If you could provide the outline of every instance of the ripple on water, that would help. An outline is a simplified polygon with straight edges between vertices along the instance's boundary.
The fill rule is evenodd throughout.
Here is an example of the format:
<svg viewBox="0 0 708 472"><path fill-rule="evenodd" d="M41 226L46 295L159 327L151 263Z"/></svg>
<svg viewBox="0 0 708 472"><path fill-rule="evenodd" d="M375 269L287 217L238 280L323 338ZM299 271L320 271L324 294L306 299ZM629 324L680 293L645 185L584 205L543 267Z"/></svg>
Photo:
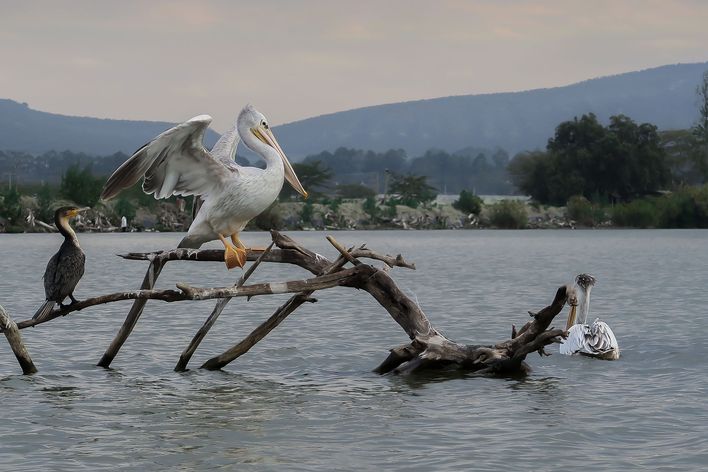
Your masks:
<svg viewBox="0 0 708 472"><path fill-rule="evenodd" d="M502 470L569 470L581 464L586 469L700 469L708 460L707 378L703 375L708 325L705 314L708 258L704 231L545 231L523 232L468 231L462 232L355 232L336 235L344 245L367 242L370 247L402 254L417 264L418 271L394 271L402 289L419 302L437 327L458 341L491 342L508 336L511 325L526 322L526 311L547 305L556 287L583 270L598 276L591 310L610 323L619 338L623 356L617 363L559 356L528 358L535 371L523 380L487 379L452 373L407 377L380 377L369 371L385 357L389 348L405 342L405 335L369 296L341 289L320 296L319 303L303 307L253 350L224 371L172 373L173 364L207 314L209 303L151 304L110 370L94 366L123 320L129 303L110 304L23 333L41 373L26 377L17 374L17 365L5 343L0 343L0 396L4 401L0 463L4 470L82 470L233 469L237 463L258 470ZM89 264L77 295L111 292L138 285L146 266L140 262L115 261L114 253L174 246L178 234L132 234L128 235L81 235ZM42 281L37 271L56 249L56 235L1 235L2 268L12 267L13 276L0 279L1 304L17 319L30 316L38 304ZM193 366L233 344L288 298L232 301L195 356ZM159 282L164 288L182 280L207 285L230 283L237 277L215 263L167 267ZM256 281L300 278L301 270L265 266L254 275ZM322 254L332 255L321 233L297 233L292 235ZM249 232L248 241L260 245L267 235ZM20 249L29 243L37 250L29 254Z"/></svg>

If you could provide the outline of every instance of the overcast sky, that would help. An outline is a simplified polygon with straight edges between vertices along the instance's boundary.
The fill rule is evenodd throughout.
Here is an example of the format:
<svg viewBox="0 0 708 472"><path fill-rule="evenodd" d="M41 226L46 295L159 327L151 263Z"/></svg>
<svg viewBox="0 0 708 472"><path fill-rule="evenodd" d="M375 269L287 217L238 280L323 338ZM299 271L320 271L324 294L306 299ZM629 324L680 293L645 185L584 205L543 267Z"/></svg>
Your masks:
<svg viewBox="0 0 708 472"><path fill-rule="evenodd" d="M182 121L201 113L213 115L218 132L229 126L244 103L252 103L277 124L326 113L376 104L453 95L522 90L563 85L594 77L680 62L708 61L708 0L460 1L216 1L62 1L0 0L0 97L28 102L32 108L63 114L114 118Z"/></svg>

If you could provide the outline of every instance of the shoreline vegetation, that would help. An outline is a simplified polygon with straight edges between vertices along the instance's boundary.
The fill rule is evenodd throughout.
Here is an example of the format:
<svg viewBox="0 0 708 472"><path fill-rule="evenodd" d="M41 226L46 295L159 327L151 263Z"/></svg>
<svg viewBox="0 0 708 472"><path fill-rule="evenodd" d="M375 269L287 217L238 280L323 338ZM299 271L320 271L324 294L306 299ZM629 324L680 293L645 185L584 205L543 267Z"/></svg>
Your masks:
<svg viewBox="0 0 708 472"><path fill-rule="evenodd" d="M708 70L696 92L699 103L699 119L691 130L660 131L652 123L637 123L625 115L610 116L608 124L602 124L592 112L559 124L544 150L522 152L510 159L505 151L467 148L454 153L431 149L423 155L410 159L402 149L379 152L343 148L306 157L292 166L311 198L303 202L287 184L271 207L249 223L247 230L465 229L484 228L514 229L539 228L708 228ZM108 203L99 200L107 175L128 157L117 154L104 159L67 152L36 156L0 151L0 167L12 168L7 187L0 188L0 232L51 232L54 210L61 205L74 204L92 209L74 223L77 231L186 231L191 223L191 197L156 201L136 184ZM241 165L251 165L247 157L237 155L234 160ZM477 194L506 194L493 197L481 197ZM528 197L507 195L516 192ZM18 186L17 181L29 182Z"/></svg>
<svg viewBox="0 0 708 472"><path fill-rule="evenodd" d="M250 222L245 231L277 229L282 230L322 230L511 229L639 228L708 228L708 184L701 187L686 187L673 192L612 205L595 204L580 196L571 197L566 206L541 205L520 196L473 197L478 205L473 208L460 208L461 198L443 198L413 207L395 203L394 199L380 196L363 199L320 198L317 203L306 201L278 201L268 210ZM151 198L149 205L138 205L136 201L129 207L120 201L97 203L74 223L78 232L173 232L186 231L191 223L191 199L172 198L166 201L157 201ZM0 216L0 233L39 233L56 231L47 211L42 211L41 196L18 195L13 220ZM69 204L69 200L52 200L51 206ZM121 229L121 218L126 215L127 227ZM7 207L7 197L2 202Z"/></svg>

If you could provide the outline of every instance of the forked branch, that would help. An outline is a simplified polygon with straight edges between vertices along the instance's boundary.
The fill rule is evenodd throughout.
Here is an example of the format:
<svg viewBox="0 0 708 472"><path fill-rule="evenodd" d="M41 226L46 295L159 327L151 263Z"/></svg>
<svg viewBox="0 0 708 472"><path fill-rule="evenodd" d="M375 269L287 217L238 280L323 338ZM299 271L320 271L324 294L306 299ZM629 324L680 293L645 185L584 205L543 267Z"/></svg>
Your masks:
<svg viewBox="0 0 708 472"><path fill-rule="evenodd" d="M380 373L411 373L425 368L454 367L482 374L506 374L526 371L525 357L532 352L545 353L544 348L567 334L562 330L548 327L567 302L576 303L572 286L561 286L557 291L552 303L538 312L518 330L514 329L511 338L492 345L465 345L451 341L436 330L418 304L401 291L387 271L392 267L416 268L400 255L392 256L378 253L363 246L347 249L332 237L327 238L339 255L334 261L301 246L291 238L276 231L271 231L273 242L266 252L251 251L246 255L250 261L294 264L315 275L305 279L244 285L247 275L233 287L196 287L188 283L177 283L177 289L155 289L157 279L164 265L171 261L223 261L224 250L177 249L147 253L130 253L121 257L131 260L148 260L150 264L140 290L120 292L90 298L71 305L58 308L41 320L26 320L17 324L15 330L37 325L98 305L123 300L136 300L122 326L98 365L108 367L135 326L148 300L172 301L219 299L219 303L183 353L174 370L185 370L187 363L206 333L213 325L229 299L287 293L295 294L256 329L223 353L206 361L202 368L220 369L248 351L303 303L316 301L311 297L315 291L340 286L351 287L367 291L382 306L409 337L411 343L391 349L389 357L375 370ZM385 267L377 268L359 259L383 262ZM0 326L0 331L9 332L12 326Z"/></svg>

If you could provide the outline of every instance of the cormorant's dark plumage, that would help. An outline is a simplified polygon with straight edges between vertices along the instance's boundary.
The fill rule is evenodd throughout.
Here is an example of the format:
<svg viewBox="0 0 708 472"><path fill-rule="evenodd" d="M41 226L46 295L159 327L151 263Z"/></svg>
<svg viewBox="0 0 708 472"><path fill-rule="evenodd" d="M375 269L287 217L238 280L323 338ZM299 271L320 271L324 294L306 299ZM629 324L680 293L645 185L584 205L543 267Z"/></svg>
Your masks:
<svg viewBox="0 0 708 472"><path fill-rule="evenodd" d="M75 233L69 224L69 219L87 208L69 207L62 207L55 211L55 224L59 231L65 239L57 253L52 256L47 265L44 276L44 282L46 301L34 315L33 319L42 319L53 310L55 303L61 304L66 297L70 298L73 304L77 302L73 295L73 291L84 273L85 256L80 247Z"/></svg>

